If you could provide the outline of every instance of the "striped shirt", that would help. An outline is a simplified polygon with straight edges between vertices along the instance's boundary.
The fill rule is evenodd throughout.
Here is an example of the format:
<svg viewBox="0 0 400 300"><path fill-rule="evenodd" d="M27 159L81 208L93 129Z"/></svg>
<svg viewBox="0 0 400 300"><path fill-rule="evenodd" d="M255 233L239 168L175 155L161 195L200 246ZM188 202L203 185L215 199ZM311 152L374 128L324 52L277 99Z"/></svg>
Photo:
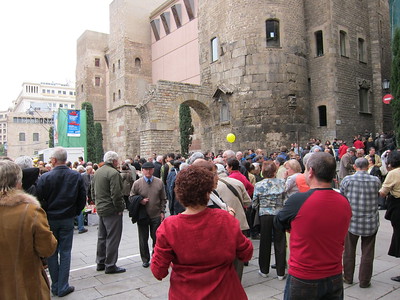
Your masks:
<svg viewBox="0 0 400 300"><path fill-rule="evenodd" d="M349 230L352 234L362 236L371 236L377 232L379 225L378 200L378 194L381 184L379 179L375 176L370 175L365 171L357 171L354 175L346 176L341 183L340 188L341 193L347 197L350 203L352 210L352 215Z"/></svg>

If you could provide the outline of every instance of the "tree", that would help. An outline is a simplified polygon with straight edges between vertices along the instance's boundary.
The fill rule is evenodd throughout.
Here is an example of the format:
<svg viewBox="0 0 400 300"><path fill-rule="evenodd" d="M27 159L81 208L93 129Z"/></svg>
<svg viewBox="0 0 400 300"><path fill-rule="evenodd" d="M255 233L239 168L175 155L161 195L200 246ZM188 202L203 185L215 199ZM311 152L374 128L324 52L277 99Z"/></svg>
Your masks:
<svg viewBox="0 0 400 300"><path fill-rule="evenodd" d="M95 161L96 155L96 149L97 143L96 145L95 128L94 121L93 108L92 104L88 102L83 102L81 106L83 108L82 109L86 110L87 130L87 158L86 156L87 161Z"/></svg>
<svg viewBox="0 0 400 300"><path fill-rule="evenodd" d="M5 144L0 144L0 156L6 156L7 155L6 148L4 145Z"/></svg>
<svg viewBox="0 0 400 300"><path fill-rule="evenodd" d="M391 88L392 94L394 98L391 102L393 118L393 122L397 144L399 145L400 141L400 28L396 28L395 30L392 47L393 55L392 61L391 80Z"/></svg>
<svg viewBox="0 0 400 300"><path fill-rule="evenodd" d="M49 129L49 148L54 148L54 128L52 125Z"/></svg>
<svg viewBox="0 0 400 300"><path fill-rule="evenodd" d="M179 117L180 139L181 151L182 155L186 156L192 143L192 139L191 135L193 134L194 130L194 128L192 124L192 120L190 108L189 106L185 104L181 104L179 108Z"/></svg>
<svg viewBox="0 0 400 300"><path fill-rule="evenodd" d="M100 162L103 160L104 152L103 146L103 142L102 125L99 123L95 123L95 137L96 141L95 154L95 162Z"/></svg>

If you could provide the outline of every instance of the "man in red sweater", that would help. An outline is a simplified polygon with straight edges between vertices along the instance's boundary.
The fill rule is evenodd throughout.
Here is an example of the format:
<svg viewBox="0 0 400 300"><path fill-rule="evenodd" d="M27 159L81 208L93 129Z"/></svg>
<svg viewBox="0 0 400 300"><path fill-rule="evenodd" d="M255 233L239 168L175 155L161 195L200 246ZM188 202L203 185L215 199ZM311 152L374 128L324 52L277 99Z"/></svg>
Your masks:
<svg viewBox="0 0 400 300"><path fill-rule="evenodd" d="M246 190L250 197L251 198L252 198L254 187L250 182L239 170L240 166L239 161L235 158L228 158L226 168L229 174L229 177L232 178L236 179L240 181L244 184Z"/></svg>
<svg viewBox="0 0 400 300"><path fill-rule="evenodd" d="M336 163L334 157L327 153L313 153L307 162L305 174L306 180L310 187L308 192L294 194L288 199L283 208L277 215L274 221L275 225L283 230L290 230L290 242L289 275L286 283L284 299L288 300L301 299L311 300L316 299L343 299L342 256L344 248L344 240L348 230L351 217L351 208L347 198L332 189L331 184L336 172Z"/></svg>

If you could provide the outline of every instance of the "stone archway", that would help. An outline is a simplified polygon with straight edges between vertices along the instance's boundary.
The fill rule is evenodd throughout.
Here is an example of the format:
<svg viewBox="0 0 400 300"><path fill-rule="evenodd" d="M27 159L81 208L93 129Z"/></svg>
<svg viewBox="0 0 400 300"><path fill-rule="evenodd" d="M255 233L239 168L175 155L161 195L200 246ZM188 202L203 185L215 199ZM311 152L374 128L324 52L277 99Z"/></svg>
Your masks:
<svg viewBox="0 0 400 300"><path fill-rule="evenodd" d="M212 101L211 95L202 87L198 85L165 81L159 81L156 85L152 85L146 94L145 98L135 108L140 117L141 123L139 128L140 136L140 155L145 156L155 153L180 152L179 133L179 105L184 103L193 109L199 117L201 125L200 131L203 149L213 149L214 144L213 135L213 116L210 109Z"/></svg>

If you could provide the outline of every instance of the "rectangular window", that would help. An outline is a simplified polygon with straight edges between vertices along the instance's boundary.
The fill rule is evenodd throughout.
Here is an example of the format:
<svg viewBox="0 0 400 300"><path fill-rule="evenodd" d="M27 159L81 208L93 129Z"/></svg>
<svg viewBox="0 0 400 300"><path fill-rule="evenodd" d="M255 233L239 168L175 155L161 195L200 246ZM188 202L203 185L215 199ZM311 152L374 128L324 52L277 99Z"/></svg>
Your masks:
<svg viewBox="0 0 400 300"><path fill-rule="evenodd" d="M155 19L150 22L153 33L156 40L157 42L160 38L160 21L159 19ZM113 71L115 71L115 67L113 64Z"/></svg>
<svg viewBox="0 0 400 300"><path fill-rule="evenodd" d="M346 45L347 33L344 31L340 30L340 55L343 56L347 57Z"/></svg>
<svg viewBox="0 0 400 300"><path fill-rule="evenodd" d="M320 127L325 126L327 126L327 113L326 106L324 105L318 107L319 119L319 125Z"/></svg>
<svg viewBox="0 0 400 300"><path fill-rule="evenodd" d="M34 141L38 142L39 140L39 133L33 133L33 141L36 142Z"/></svg>
<svg viewBox="0 0 400 300"><path fill-rule="evenodd" d="M316 56L322 56L324 55L323 38L323 33L320 29L320 31L315 32L316 50Z"/></svg>
<svg viewBox="0 0 400 300"><path fill-rule="evenodd" d="M364 39L360 38L358 38L358 58L360 62L366 62L365 47L365 43Z"/></svg>
<svg viewBox="0 0 400 300"><path fill-rule="evenodd" d="M278 47L280 46L279 29L279 21L275 20L267 20L266 23L266 33L267 47Z"/></svg>
<svg viewBox="0 0 400 300"><path fill-rule="evenodd" d="M95 79L95 86L100 86L100 77L96 76Z"/></svg>
<svg viewBox="0 0 400 300"><path fill-rule="evenodd" d="M100 67L100 58L95 58L95 67Z"/></svg>
<svg viewBox="0 0 400 300"><path fill-rule="evenodd" d="M369 90L366 88L364 88L360 87L359 92L359 100L360 112L367 113L369 113L369 103L368 94Z"/></svg>
<svg viewBox="0 0 400 300"><path fill-rule="evenodd" d="M184 2L189 19L189 20L193 20L194 18L194 0L184 0Z"/></svg>
<svg viewBox="0 0 400 300"><path fill-rule="evenodd" d="M25 133L21 132L19 134L19 141L25 141Z"/></svg>
<svg viewBox="0 0 400 300"><path fill-rule="evenodd" d="M160 17L163 24L164 29L166 34L169 34L170 32L170 14L169 12L165 12L161 14Z"/></svg>
<svg viewBox="0 0 400 300"><path fill-rule="evenodd" d="M171 7L171 8L174 18L177 28L180 28L182 25L182 12L181 5L179 4L177 4Z"/></svg>
<svg viewBox="0 0 400 300"><path fill-rule="evenodd" d="M219 57L218 46L218 38L216 37L211 40L211 62L217 61Z"/></svg>

